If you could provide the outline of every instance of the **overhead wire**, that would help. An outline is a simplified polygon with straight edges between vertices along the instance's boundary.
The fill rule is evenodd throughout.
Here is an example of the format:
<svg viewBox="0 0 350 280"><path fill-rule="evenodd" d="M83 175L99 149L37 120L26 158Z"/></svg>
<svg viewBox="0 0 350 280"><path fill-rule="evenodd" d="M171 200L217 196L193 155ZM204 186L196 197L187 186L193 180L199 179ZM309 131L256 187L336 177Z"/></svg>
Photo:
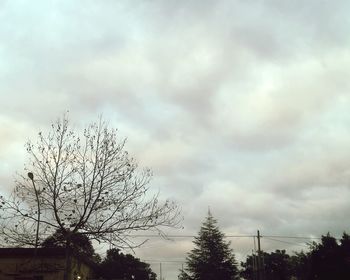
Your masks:
<svg viewBox="0 0 350 280"><path fill-rule="evenodd" d="M162 236L163 235L153 234L132 234L126 236L131 237L139 238L137 237L144 238L159 238L163 239L176 238L193 238L197 236L198 235L192 234L194 235L186 235L174 234ZM264 238L269 238L290 239L294 239L313 240L319 240L322 238L320 237L295 236L275 235L262 235L259 237ZM238 234L225 234L224 236L227 238L253 238L257 236L255 235L249 234L236 235Z"/></svg>
<svg viewBox="0 0 350 280"><path fill-rule="evenodd" d="M167 238L192 238L198 236L194 234L195 235L165 235L165 236L154 234L144 234L136 235L138 234L133 234L131 235L126 235L129 237L144 237L142 238L150 237L166 239ZM232 238L249 237L254 237L254 235L225 235L226 238Z"/></svg>
<svg viewBox="0 0 350 280"><path fill-rule="evenodd" d="M265 238L265 239L278 242L287 244L299 246L303 247L307 247L308 246L306 242L305 244L303 243L297 243L285 241L272 238L266 237Z"/></svg>

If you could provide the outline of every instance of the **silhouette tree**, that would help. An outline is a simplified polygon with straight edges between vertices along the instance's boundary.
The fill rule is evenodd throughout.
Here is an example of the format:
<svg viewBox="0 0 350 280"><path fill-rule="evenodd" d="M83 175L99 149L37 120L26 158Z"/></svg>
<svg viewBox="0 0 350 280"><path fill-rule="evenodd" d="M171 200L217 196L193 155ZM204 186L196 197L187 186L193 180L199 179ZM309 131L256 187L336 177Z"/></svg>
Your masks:
<svg viewBox="0 0 350 280"><path fill-rule="evenodd" d="M218 229L217 222L209 212L205 221L202 225L198 235L193 242L196 247L188 254L185 269L180 272L179 279L184 280L215 280L219 279L224 280L230 280L239 279L238 274L238 270L234 255L229 242L225 242L223 233Z"/></svg>
<svg viewBox="0 0 350 280"><path fill-rule="evenodd" d="M179 222L179 207L171 201L160 203L157 196L148 195L149 183L152 175L149 169L139 170L138 166L125 149L125 139L119 139L116 129L109 128L106 122L101 119L97 122L89 125L80 134L70 128L68 118L65 116L51 125L51 131L47 134L39 133L37 143L28 142L26 146L29 157L29 162L24 169L28 176L19 175L14 191L9 198L0 197L0 204L3 211L0 227L0 236L9 244L38 246L45 236L52 234L57 230L62 234L68 248L73 236L78 233L91 239L112 244L119 247L135 247L141 245L132 241L129 236L132 231L145 230L155 230L162 233L161 226L176 226Z"/></svg>
<svg viewBox="0 0 350 280"><path fill-rule="evenodd" d="M174 226L178 221L178 206L168 201L163 204L159 204L157 196L147 197L148 185L152 172L148 169L139 172L136 163L124 149L125 139L119 140L117 136L117 130L108 128L107 124L101 120L88 126L81 135L72 130L69 126L67 116L52 125L51 131L45 136L40 132L37 143L27 143L27 150L30 157L30 161L26 168L29 178L22 176L17 181L13 195L8 199L3 199L3 209L7 212L3 220L7 218L8 223L4 225L1 232L11 243L34 245L35 229L40 222L40 236L60 230L67 240L74 234L78 232L98 241L111 243L117 246L134 246L129 241L128 234L134 230L144 230L153 229L160 230L159 226ZM38 210L42 216L37 218ZM40 209L36 206L39 200Z"/></svg>
<svg viewBox="0 0 350 280"><path fill-rule="evenodd" d="M241 262L241 268L242 268L240 272L241 277L245 279L254 280L257 278L257 268L256 264L257 260L257 255L255 254L251 254L253 255L248 255L245 261L246 262Z"/></svg>
<svg viewBox="0 0 350 280"><path fill-rule="evenodd" d="M292 274L292 269L290 256L286 252L285 250L277 250L274 252L269 253L265 252L262 252L262 258L264 261L264 274L266 279L275 280L286 280L291 278ZM241 275L244 279L257 279L257 265L254 265L257 263L257 259L256 255L251 255L247 257L246 261L241 263L242 268Z"/></svg>
<svg viewBox="0 0 350 280"><path fill-rule="evenodd" d="M341 257L340 268L341 274L344 279L350 279L350 236L346 233L344 232L342 237L340 241L340 259Z"/></svg>
<svg viewBox="0 0 350 280"><path fill-rule="evenodd" d="M309 252L304 253L306 252L300 251L302 252L295 252L295 254L290 257L290 262L289 260L290 265L291 275L293 275L295 279L301 280L305 280L309 279L310 269L310 265Z"/></svg>
<svg viewBox="0 0 350 280"><path fill-rule="evenodd" d="M343 280L350 279L350 238L348 234L344 233L339 243L330 233L322 237L320 243L314 242L310 244L310 248L308 252L296 252L294 255L290 256L283 250L277 250L271 253L263 253L264 263L265 277L272 280L277 279L281 280L285 279L314 280L318 279L322 280L331 279ZM242 269L241 276L245 279L256 279L256 273L254 273L253 256L248 256L245 262L241 262Z"/></svg>
<svg viewBox="0 0 350 280"><path fill-rule="evenodd" d="M70 242L69 249L77 255L82 256L93 261L98 262L100 261L100 255L96 254L90 239L85 235L80 234L76 233L71 236ZM56 230L56 232L48 237L42 242L41 247L46 248L66 248L66 243L65 236L61 230Z"/></svg>
<svg viewBox="0 0 350 280"><path fill-rule="evenodd" d="M341 240L340 244L338 244L337 240L329 234L321 237L321 243L313 243L311 247L311 251L309 254L309 275L308 279L337 279L342 280L349 279L350 271L349 260L350 254L348 250L349 239L348 235L344 233L343 237Z"/></svg>
<svg viewBox="0 0 350 280"><path fill-rule="evenodd" d="M156 280L156 275L151 269L149 264L142 262L138 259L129 254L125 254L121 253L119 249L109 249L105 258L100 265L100 275L102 278L107 280L112 279L118 279L133 280L131 279L140 280Z"/></svg>

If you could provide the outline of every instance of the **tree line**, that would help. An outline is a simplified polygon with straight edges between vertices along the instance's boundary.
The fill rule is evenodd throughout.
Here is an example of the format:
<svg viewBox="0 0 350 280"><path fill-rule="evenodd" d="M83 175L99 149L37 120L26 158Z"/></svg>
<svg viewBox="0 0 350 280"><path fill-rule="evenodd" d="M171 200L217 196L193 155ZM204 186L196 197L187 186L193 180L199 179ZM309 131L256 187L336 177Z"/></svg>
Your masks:
<svg viewBox="0 0 350 280"><path fill-rule="evenodd" d="M95 253L91 244L91 240L111 245L116 248L131 248L143 245L130 239L130 233L135 231L152 230L163 236L163 227L181 227L180 207L174 202L169 200L162 201L157 194L151 195L148 187L153 174L149 168L140 169L136 162L125 149L126 139L120 138L117 129L111 128L101 119L88 125L80 132L72 128L66 114L52 124L48 133L39 132L37 140L26 144L28 160L23 172L17 175L13 192L7 196L0 196L0 242L8 246L45 247L60 246L89 256L102 267L101 271L109 271L110 275L103 275L107 280L109 276L145 280L155 279L155 275L150 270L148 265L129 255L125 255L118 249L108 251L105 259L101 260ZM320 243L311 243L308 251L288 255L283 249L268 253L263 251L256 274L256 256L252 255L239 265L231 248L210 212L209 213L194 241L195 248L188 254L185 267L179 273L179 280L210 280L263 279L350 279L350 246L349 235L345 233L339 242L329 234L323 236ZM70 280L70 259L67 258L64 280ZM135 276L137 271L147 273L143 276ZM131 268L133 274L123 270ZM123 276L114 274L123 271Z"/></svg>
<svg viewBox="0 0 350 280"><path fill-rule="evenodd" d="M337 279L341 280L350 279L350 236L345 232L339 241L328 233L321 238L321 242L311 242L307 251L295 252L292 254L287 254L285 250L277 250L270 253L262 252L262 256L263 264L262 268L265 279L277 280L300 279L298 280L319 279ZM258 273L256 263L257 255L251 255L247 257L246 261L241 263L242 268L241 275L244 279L258 279Z"/></svg>
<svg viewBox="0 0 350 280"><path fill-rule="evenodd" d="M307 251L296 252L289 254L284 250L277 249L273 252L261 252L261 266L258 265L258 254L247 255L246 260L238 264L230 243L225 241L225 237L217 225L217 221L209 212L199 231L198 235L194 239L194 248L188 253L185 266L179 273L178 280L234 280L238 279L257 280L327 280L332 279L341 280L350 279L350 236L345 232L339 241L328 233L322 237L320 242L311 242ZM152 270L148 264L129 254L124 254L117 248L107 250L106 257L102 259L95 251L90 240L85 235L73 234L69 248L77 254L94 262L97 273L101 279L150 280L157 280L157 275ZM66 247L64 234L58 230L40 245L46 248Z"/></svg>
<svg viewBox="0 0 350 280"><path fill-rule="evenodd" d="M114 279L133 280L156 280L157 276L151 269L149 264L144 262L130 254L125 254L118 248L112 248L106 251L106 255L103 259L95 251L91 241L87 236L75 233L75 234L71 235L71 241L68 249L76 256L87 261L88 263L92 264L98 279L110 280ZM57 230L56 232L44 240L41 245L42 248L66 248L65 234L61 230Z"/></svg>
<svg viewBox="0 0 350 280"><path fill-rule="evenodd" d="M239 266L229 242L224 242L224 235L219 229L216 221L209 212L207 217L202 225L198 235L194 240L195 247L187 256L185 268L180 271L179 280L234 280L238 279L257 280L328 280L332 279L341 280L346 280L350 279L350 236L345 232L339 241L328 233L321 238L321 242L311 242L307 251L295 252L291 255L287 254L285 250L277 250L273 252L260 252L259 256L256 254L248 255L245 261L242 261Z"/></svg>

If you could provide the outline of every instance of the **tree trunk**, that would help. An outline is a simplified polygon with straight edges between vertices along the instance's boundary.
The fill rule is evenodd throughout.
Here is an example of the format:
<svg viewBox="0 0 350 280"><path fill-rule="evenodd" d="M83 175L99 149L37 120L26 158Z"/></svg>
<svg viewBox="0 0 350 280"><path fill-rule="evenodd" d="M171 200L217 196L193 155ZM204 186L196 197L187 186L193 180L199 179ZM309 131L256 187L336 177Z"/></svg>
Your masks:
<svg viewBox="0 0 350 280"><path fill-rule="evenodd" d="M66 245L65 260L66 261L64 273L64 280L72 280L71 277L71 263L72 257L71 259L70 242L70 238L68 237L66 241Z"/></svg>

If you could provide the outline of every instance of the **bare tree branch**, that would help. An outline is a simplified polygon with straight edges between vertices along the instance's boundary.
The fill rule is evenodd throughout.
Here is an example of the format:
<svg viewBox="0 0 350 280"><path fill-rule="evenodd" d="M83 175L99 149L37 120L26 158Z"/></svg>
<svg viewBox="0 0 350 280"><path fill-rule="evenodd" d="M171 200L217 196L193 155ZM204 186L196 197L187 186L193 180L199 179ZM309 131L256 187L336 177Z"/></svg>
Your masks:
<svg viewBox="0 0 350 280"><path fill-rule="evenodd" d="M148 186L153 173L147 168L140 171L136 162L125 150L126 139L119 140L116 129L110 129L102 119L89 125L80 135L70 128L68 118L64 117L51 125L51 131L46 135L39 133L37 143L28 142L26 148L31 160L24 170L25 174L30 172L31 178L19 174L13 194L9 198L0 197L1 223L0 232L6 242L11 244L32 246L35 242L36 229L40 222L40 231L39 236L40 242L58 229L63 232L69 241L69 235L78 233L86 235L100 242L107 242L119 246L135 247L141 245L133 243L128 236L132 231L147 230L155 230L162 234L162 226L177 227L181 221L179 207L171 201L160 202L157 195L152 196L148 195ZM37 189L33 188L34 181Z"/></svg>

